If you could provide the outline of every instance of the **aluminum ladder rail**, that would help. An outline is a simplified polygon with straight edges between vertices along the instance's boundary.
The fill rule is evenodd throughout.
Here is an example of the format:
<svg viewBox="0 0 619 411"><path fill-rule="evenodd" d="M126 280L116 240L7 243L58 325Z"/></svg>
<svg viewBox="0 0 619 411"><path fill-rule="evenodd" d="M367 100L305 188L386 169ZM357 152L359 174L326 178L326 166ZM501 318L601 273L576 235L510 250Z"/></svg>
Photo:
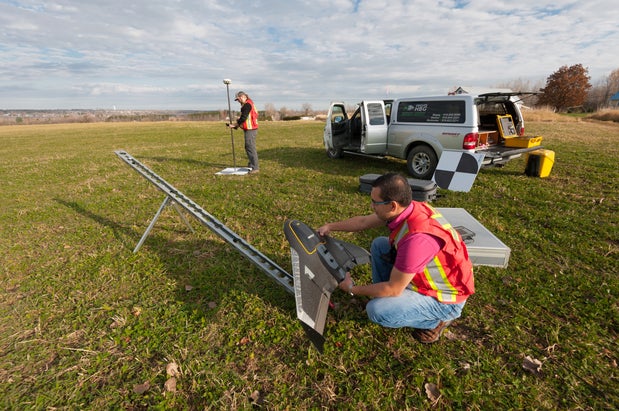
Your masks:
<svg viewBox="0 0 619 411"><path fill-rule="evenodd" d="M126 151L116 150L116 155L160 190L166 194L166 198L134 251L136 252L149 233L162 210L171 201L181 206L188 212L225 241L231 245L254 264L275 280L289 292L294 294L293 276L252 246L229 228L206 211L143 164L134 158Z"/></svg>

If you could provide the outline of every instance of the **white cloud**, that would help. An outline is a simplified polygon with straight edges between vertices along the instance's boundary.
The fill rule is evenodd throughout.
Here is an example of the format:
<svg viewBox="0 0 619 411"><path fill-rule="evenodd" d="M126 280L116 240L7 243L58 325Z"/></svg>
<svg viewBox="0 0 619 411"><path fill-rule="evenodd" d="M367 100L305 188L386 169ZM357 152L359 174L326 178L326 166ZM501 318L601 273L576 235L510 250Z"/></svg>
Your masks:
<svg viewBox="0 0 619 411"><path fill-rule="evenodd" d="M306 102L319 109L336 99L352 103L363 98L443 93L456 85L490 86L519 79L540 82L563 65L582 64L588 68L593 81L619 67L614 48L619 42L619 12L613 0L555 2L526 0L516 2L501 0L377 1L362 0L246 1L124 1L60 0L50 3L20 0L0 1L0 92L3 108L97 108L104 107L178 109L220 109L227 104L222 78L232 78L232 91L243 88L260 106L267 103L299 109Z"/></svg>

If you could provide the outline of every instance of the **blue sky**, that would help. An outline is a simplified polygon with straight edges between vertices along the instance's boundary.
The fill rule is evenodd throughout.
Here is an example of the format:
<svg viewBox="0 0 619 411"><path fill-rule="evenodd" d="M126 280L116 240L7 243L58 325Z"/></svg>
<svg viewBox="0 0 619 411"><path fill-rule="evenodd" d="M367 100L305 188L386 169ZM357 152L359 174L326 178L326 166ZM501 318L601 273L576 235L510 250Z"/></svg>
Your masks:
<svg viewBox="0 0 619 411"><path fill-rule="evenodd" d="M593 85L619 67L619 8L614 0L583 1L503 0L386 1L378 0L280 0L268 1L158 0L38 1L0 0L0 109L55 109L86 108L211 110L228 107L224 77L232 80L230 92L245 90L262 110L266 104L297 109L308 103L315 109L325 109L332 99L352 104L362 99L443 94L457 86L492 87L518 80L543 86L547 77L563 65L581 64L589 69Z"/></svg>

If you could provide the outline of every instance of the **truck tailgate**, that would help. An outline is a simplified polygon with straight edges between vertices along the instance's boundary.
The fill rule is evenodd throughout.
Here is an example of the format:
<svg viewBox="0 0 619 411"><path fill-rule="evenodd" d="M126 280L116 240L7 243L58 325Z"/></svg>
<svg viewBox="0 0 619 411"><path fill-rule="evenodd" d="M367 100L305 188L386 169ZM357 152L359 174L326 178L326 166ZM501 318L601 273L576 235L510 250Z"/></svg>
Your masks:
<svg viewBox="0 0 619 411"><path fill-rule="evenodd" d="M543 148L542 146L538 146L523 148L519 148L507 147L500 145L502 146L492 146L486 149L482 150L476 150L476 153L480 153L486 155L481 165L486 166L499 164L503 164L510 160L518 157L525 153Z"/></svg>

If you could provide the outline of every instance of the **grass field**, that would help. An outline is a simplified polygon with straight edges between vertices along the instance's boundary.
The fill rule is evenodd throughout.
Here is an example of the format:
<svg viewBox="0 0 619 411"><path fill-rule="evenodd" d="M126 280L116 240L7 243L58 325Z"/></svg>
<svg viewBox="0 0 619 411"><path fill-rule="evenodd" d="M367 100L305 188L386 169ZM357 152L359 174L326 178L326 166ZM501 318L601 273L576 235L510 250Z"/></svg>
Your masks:
<svg viewBox="0 0 619 411"><path fill-rule="evenodd" d="M188 409L453 409L486 410L529 409L610 410L619 408L618 332L619 328L619 206L619 123L575 122L527 122L528 134L544 135L544 147L557 152L551 176L544 179L524 176L525 160L515 160L502 169L483 169L470 193L442 192L434 206L465 208L513 250L508 269L481 267L476 270L476 293L469 301L462 316L439 343L422 347L406 329L385 329L368 322L360 300L336 291L326 330L327 342L322 356L310 345L296 319L293 297L210 231L190 218L195 234L188 230L173 208L166 209L139 253L132 251L163 200L163 194L115 156L113 150L125 149L285 269L290 269L289 250L281 228L286 218L297 218L315 227L326 222L370 211L368 196L357 191L360 174L405 171L405 163L394 160L327 159L322 146L322 123L263 123L259 135L260 175L239 177L213 175L233 162L229 133L221 123L131 123L0 127L0 260L0 408L13 410ZM367 247L380 230L359 234L338 234L339 238ZM236 133L236 160L243 166L242 134ZM354 272L357 282L369 282L369 270L362 266ZM535 363L532 372L522 365Z"/></svg>

